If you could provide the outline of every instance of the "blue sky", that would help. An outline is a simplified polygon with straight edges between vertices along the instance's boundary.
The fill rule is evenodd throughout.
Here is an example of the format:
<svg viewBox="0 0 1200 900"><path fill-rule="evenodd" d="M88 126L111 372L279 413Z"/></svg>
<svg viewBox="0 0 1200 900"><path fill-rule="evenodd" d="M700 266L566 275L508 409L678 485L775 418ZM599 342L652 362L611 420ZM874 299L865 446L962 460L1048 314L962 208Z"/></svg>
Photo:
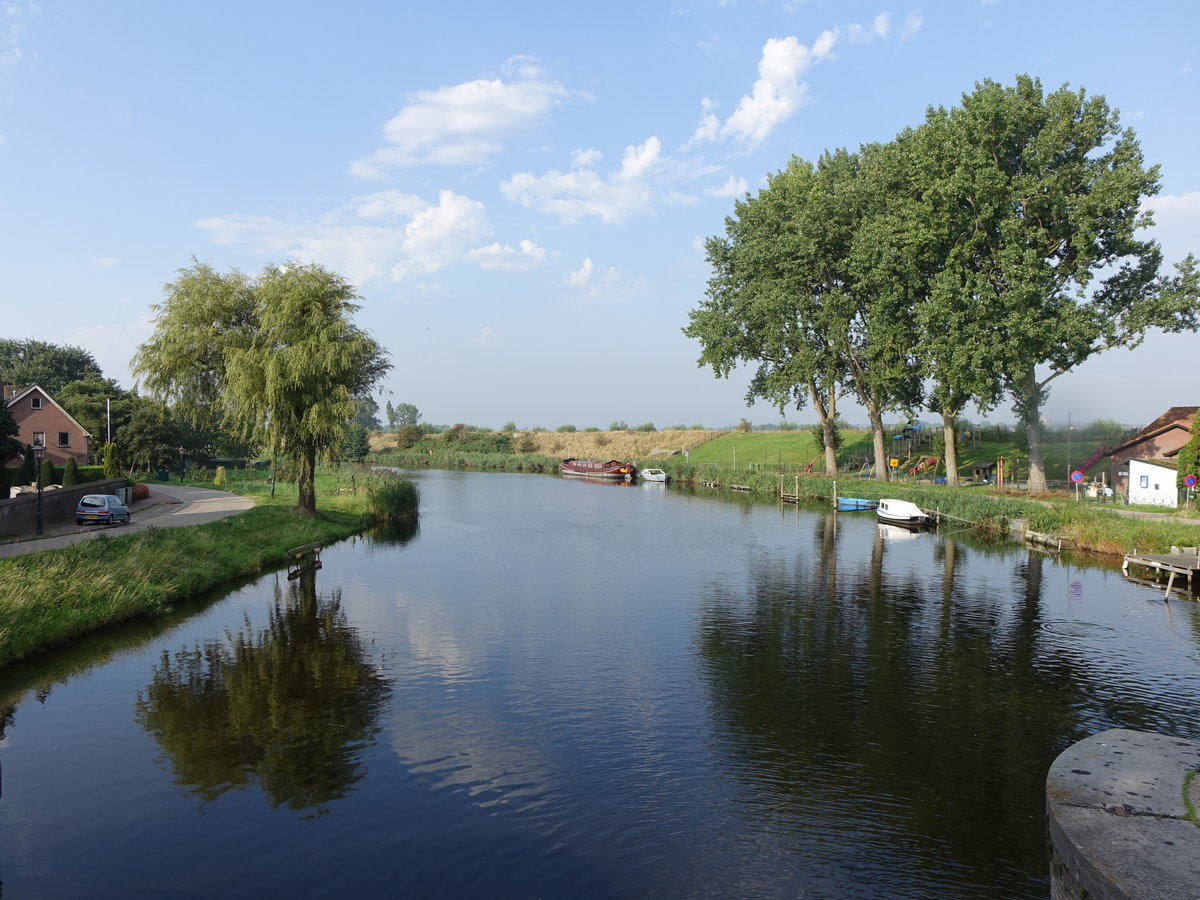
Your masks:
<svg viewBox="0 0 1200 900"><path fill-rule="evenodd" d="M812 160L827 149L888 140L934 105L953 105L985 77L1009 84L1020 73L1104 95L1138 134L1146 159L1162 165L1162 193L1151 203L1169 262L1200 249L1200 5L1193 2L1081 3L951 0L920 4L755 0L583 4L542 2L405 4L342 2L96 2L7 0L0 8L0 283L4 297L2 334L84 346L109 375L129 387L128 358L151 331L151 308L176 270L196 258L250 272L293 257L320 262L354 281L363 299L358 319L390 352L395 366L379 399L415 403L427 422L528 427L703 424L710 427L780 420L773 407L745 407L746 375L720 380L695 364L700 347L680 334L709 277L701 242L722 231L734 199L798 155ZM1200 337L1154 335L1139 350L1106 354L1054 382L1046 413L1055 422L1110 418L1143 425L1168 406L1200 404L1195 362ZM790 421L816 421L810 410L789 411Z"/></svg>

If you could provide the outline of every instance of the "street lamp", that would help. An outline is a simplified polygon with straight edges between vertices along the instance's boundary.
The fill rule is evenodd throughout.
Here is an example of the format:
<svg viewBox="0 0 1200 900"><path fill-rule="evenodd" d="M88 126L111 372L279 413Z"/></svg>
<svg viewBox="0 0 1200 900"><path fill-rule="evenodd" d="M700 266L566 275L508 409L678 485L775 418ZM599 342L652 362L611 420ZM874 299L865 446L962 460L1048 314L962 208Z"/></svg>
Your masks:
<svg viewBox="0 0 1200 900"><path fill-rule="evenodd" d="M43 535L43 493L42 470L42 461L45 451L43 446L33 446L33 452L35 464L36 478L36 535Z"/></svg>

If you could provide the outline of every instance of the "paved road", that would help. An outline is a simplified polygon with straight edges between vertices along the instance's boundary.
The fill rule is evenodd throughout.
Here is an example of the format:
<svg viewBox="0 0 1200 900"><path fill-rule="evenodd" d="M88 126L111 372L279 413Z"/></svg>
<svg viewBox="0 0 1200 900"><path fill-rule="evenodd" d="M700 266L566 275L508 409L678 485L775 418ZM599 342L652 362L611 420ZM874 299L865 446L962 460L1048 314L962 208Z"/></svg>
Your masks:
<svg viewBox="0 0 1200 900"><path fill-rule="evenodd" d="M0 558L54 549L59 549L80 541L93 539L101 533L116 537L153 527L179 527L206 523L245 511L255 505L251 499L222 491L179 485L152 484L148 498L134 502L131 506L131 522L128 526L77 525L71 520L46 529L46 534L40 537L30 536L8 543L0 544Z"/></svg>

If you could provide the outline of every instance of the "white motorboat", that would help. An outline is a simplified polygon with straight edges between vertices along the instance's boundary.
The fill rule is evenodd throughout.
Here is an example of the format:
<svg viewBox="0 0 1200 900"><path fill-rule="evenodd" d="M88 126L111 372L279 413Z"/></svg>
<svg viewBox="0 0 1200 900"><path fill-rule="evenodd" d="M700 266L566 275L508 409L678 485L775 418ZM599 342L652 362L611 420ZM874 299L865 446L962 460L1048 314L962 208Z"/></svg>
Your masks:
<svg viewBox="0 0 1200 900"><path fill-rule="evenodd" d="M644 481L649 482L665 483L669 480L669 476L664 470L656 468L640 469L640 474Z"/></svg>
<svg viewBox="0 0 1200 900"><path fill-rule="evenodd" d="M896 499L881 499L876 510L878 522L910 528L923 528L931 525L931 517L915 504L909 501Z"/></svg>

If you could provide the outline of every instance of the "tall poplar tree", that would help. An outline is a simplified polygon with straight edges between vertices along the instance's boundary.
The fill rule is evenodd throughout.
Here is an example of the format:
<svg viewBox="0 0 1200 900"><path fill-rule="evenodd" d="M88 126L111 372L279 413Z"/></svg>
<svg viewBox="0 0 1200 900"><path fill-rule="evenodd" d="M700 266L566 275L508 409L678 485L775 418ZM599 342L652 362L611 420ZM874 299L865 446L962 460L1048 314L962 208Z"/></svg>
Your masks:
<svg viewBox="0 0 1200 900"><path fill-rule="evenodd" d="M985 353L972 364L1001 374L1028 434L1031 491L1046 489L1040 415L1050 382L1105 349L1136 347L1152 327L1173 332L1196 329L1200 322L1194 258L1188 257L1171 278L1160 276L1161 252L1156 242L1138 236L1152 221L1144 202L1159 191L1158 166L1145 167L1135 133L1123 128L1103 97L1063 88L1046 95L1037 79L1021 75L1011 88L985 80L954 109L930 109L924 127L940 147L924 172L935 213L950 236L937 311L949 314L955 306L974 315L977 322L956 338L963 357L982 348Z"/></svg>

